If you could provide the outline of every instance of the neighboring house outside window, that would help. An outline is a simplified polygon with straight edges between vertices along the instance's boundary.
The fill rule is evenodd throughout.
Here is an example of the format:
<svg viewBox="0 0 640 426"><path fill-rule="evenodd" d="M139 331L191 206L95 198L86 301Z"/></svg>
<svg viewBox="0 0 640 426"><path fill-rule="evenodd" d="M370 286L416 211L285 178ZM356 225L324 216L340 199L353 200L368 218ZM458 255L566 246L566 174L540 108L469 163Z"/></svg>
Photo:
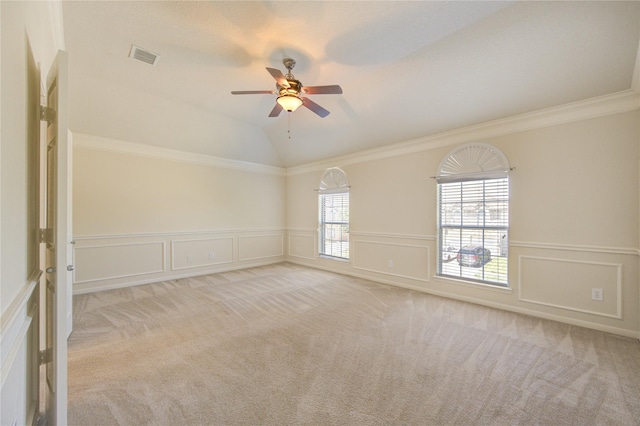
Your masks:
<svg viewBox="0 0 640 426"><path fill-rule="evenodd" d="M472 143L456 148L441 162L437 177L438 189L438 275L495 285L508 286L509 172L510 168L506 157L496 148L488 144Z"/></svg>
<svg viewBox="0 0 640 426"><path fill-rule="evenodd" d="M346 175L340 168L331 168L326 170L320 182L319 195L319 254L323 256L341 259L349 259L349 187Z"/></svg>

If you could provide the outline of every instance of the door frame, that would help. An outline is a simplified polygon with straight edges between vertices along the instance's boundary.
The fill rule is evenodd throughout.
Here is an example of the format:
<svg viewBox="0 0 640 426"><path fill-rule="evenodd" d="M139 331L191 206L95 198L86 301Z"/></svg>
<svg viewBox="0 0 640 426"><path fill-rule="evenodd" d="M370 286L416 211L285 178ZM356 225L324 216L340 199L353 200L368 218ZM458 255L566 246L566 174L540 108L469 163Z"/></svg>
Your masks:
<svg viewBox="0 0 640 426"><path fill-rule="evenodd" d="M41 209L53 211L53 222L46 214L42 232L43 236L42 240L47 244L40 262L45 273L40 285L39 293L40 331L40 354L37 361L45 368L39 373L40 417L48 425L67 425L67 373L68 301L71 291L71 283L68 279L73 266L68 257L68 248L71 242L68 233L69 212L67 212L67 190L69 186L70 151L67 108L68 102L68 82L67 53L61 50L57 54L47 77L46 90L55 85L56 96L47 96L47 106L41 108L41 119L47 122L47 129L41 136L44 147L41 151L45 160L40 172L45 176L44 187L45 199ZM54 166L54 185L51 193L48 189L49 166ZM46 309L49 301L51 310Z"/></svg>

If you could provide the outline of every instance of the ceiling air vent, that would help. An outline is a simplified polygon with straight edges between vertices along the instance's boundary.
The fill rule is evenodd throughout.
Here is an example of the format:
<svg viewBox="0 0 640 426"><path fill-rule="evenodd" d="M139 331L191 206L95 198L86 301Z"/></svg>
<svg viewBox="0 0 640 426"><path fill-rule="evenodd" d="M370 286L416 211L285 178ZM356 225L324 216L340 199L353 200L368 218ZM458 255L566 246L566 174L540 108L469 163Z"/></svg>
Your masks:
<svg viewBox="0 0 640 426"><path fill-rule="evenodd" d="M134 45L132 45L130 50L129 57L146 63L154 66L159 56L159 55L146 50Z"/></svg>

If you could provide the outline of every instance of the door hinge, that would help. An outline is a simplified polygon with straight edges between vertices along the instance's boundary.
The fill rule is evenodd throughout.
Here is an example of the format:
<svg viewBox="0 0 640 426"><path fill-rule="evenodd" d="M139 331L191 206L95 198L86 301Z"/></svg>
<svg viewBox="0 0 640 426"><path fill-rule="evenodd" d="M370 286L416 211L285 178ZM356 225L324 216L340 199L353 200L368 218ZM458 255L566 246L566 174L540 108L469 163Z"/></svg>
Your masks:
<svg viewBox="0 0 640 426"><path fill-rule="evenodd" d="M40 228L39 231L39 241L40 243L44 243L46 242L47 230L46 228Z"/></svg>
<svg viewBox="0 0 640 426"><path fill-rule="evenodd" d="M39 361L39 365L43 365L48 363L52 361L52 355L53 353L51 348L50 348L43 350L39 351L39 355L38 359Z"/></svg>
<svg viewBox="0 0 640 426"><path fill-rule="evenodd" d="M54 120L55 120L56 116L56 111L52 108L42 105L40 107L40 120L49 123Z"/></svg>

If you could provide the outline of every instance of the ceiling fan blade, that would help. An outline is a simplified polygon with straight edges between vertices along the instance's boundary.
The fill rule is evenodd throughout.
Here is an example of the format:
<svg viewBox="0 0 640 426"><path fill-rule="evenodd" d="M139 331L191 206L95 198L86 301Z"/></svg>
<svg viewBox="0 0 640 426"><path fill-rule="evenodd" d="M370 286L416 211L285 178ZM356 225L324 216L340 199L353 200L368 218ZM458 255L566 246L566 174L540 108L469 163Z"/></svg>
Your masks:
<svg viewBox="0 0 640 426"><path fill-rule="evenodd" d="M276 92L272 90L256 90L252 91L231 91L231 94L234 95L255 94L275 94Z"/></svg>
<svg viewBox="0 0 640 426"><path fill-rule="evenodd" d="M302 91L306 94L342 94L343 92L339 85L327 85L325 86L304 86Z"/></svg>
<svg viewBox="0 0 640 426"><path fill-rule="evenodd" d="M277 82L279 86L286 88L289 88L290 86L287 80L284 75L280 70L272 68L266 67L267 70L273 77Z"/></svg>
<svg viewBox="0 0 640 426"><path fill-rule="evenodd" d="M282 106L278 103L277 102L269 115L269 117L278 117L282 110L283 110Z"/></svg>
<svg viewBox="0 0 640 426"><path fill-rule="evenodd" d="M324 118L330 114L330 112L322 107L316 103L305 97L300 98L303 100L303 105L321 117Z"/></svg>

